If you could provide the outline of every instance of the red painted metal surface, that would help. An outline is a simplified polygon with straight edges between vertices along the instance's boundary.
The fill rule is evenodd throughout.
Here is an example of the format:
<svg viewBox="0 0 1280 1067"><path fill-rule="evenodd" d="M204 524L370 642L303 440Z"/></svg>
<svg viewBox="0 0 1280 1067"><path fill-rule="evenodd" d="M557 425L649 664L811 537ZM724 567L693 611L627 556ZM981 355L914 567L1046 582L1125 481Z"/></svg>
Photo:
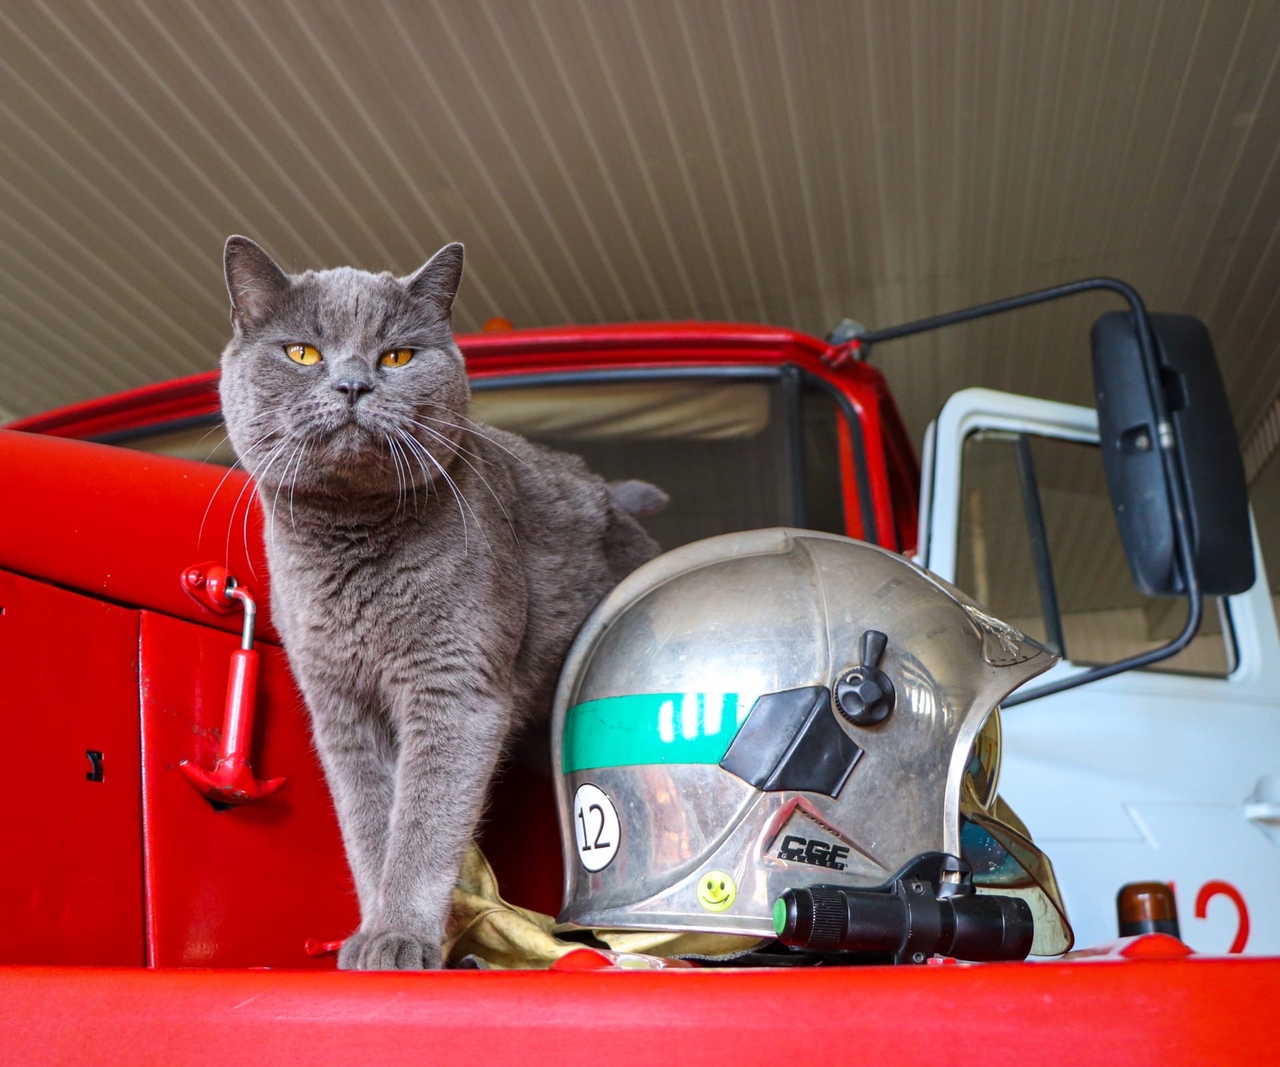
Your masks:
<svg viewBox="0 0 1280 1067"><path fill-rule="evenodd" d="M224 551L233 573L255 575L261 601L259 632L272 637L258 507L250 504L243 475L200 464L75 441L0 431L6 490L23 504L22 523L0 523L0 561L103 599L148 607L143 627L143 721L146 775L148 920L153 964L305 966L304 942L345 937L358 921L331 805L313 754L303 706L278 647L258 645L263 660L258 688L258 736L251 763L266 777L288 777L289 786L257 811L215 812L176 768L185 760L212 768L222 746L228 666L242 630L240 615L218 613L189 596L181 580L194 563ZM95 641L87 672L67 672L67 663L86 659L60 635L91 634L78 625L14 624L24 644L79 688L48 691L42 718L54 721L75 706L117 729L133 730L133 844L131 876L112 883L132 890L132 956L112 955L110 936L83 957L62 955L66 942L47 928L27 927L32 953L6 957L44 963L83 959L141 962L141 872L138 767L137 615L98 603L97 609L131 619L126 657L115 657ZM531 900L552 910L558 905L559 853L556 847L545 862L509 862L507 873L525 871L542 887ZM42 861L40 877L60 881L70 860ZM88 916L116 915L119 894L106 893ZM14 705L46 683L27 672L31 687L15 686ZM523 825L532 809L511 798L520 815L503 827ZM110 670L127 667L119 693L108 685ZM43 779L36 767L27 795L34 795ZM122 938L129 925L113 920ZM118 761L118 743L107 754Z"/></svg>
<svg viewBox="0 0 1280 1067"><path fill-rule="evenodd" d="M218 412L217 372L207 372L180 379L147 385L136 389L71 405L10 423L7 428L75 438L89 438L143 426Z"/></svg>
<svg viewBox="0 0 1280 1067"><path fill-rule="evenodd" d="M311 744L307 714L280 648L261 643L255 736L248 752L263 775L287 777L288 787L258 803L219 811L192 789L178 766L186 759L210 767L221 747L228 659L239 647L239 637L146 611L141 620L143 773L146 856L147 919L152 966L281 967L333 967L332 960L315 960L304 951L307 939L332 940L345 937L358 925L358 913L329 794Z"/></svg>
<svg viewBox="0 0 1280 1067"><path fill-rule="evenodd" d="M257 627L260 636L273 641L266 567L262 549L261 515L243 473L190 461L54 437L0 430L4 493L10 501L21 501L20 521L0 521L0 566L116 603L141 606L237 633L242 629L239 614L220 614L200 605L183 590L182 575L198 562L216 557L233 573L253 582L261 600Z"/></svg>
<svg viewBox="0 0 1280 1067"><path fill-rule="evenodd" d="M630 973L451 972L428 975L96 970L0 968L0 1037L7 1064L210 1063L232 1057L261 1063L362 1065L434 1062L485 1064L733 1065L941 1060L982 1064L1163 1065L1274 1062L1275 965L1259 960L1194 958L910 968Z"/></svg>
<svg viewBox="0 0 1280 1067"><path fill-rule="evenodd" d="M0 801L0 963L141 964L144 960L138 697L138 613L0 571L0 731L3 738L3 789ZM12 522L12 510L0 525Z"/></svg>

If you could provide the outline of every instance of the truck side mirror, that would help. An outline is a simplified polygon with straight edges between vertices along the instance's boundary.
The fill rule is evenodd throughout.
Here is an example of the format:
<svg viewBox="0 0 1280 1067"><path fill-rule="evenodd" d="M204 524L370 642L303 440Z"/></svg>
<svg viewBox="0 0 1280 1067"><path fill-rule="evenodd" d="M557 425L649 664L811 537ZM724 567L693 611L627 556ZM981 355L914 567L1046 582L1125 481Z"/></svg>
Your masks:
<svg viewBox="0 0 1280 1067"><path fill-rule="evenodd" d="M1154 596L1185 595L1188 591L1177 548L1173 505L1160 448L1171 440L1178 455L1191 534L1192 559L1202 592L1207 595L1234 595L1248 590L1255 580L1246 481L1241 453L1209 332L1201 321L1188 315L1150 314L1155 356L1169 422L1161 427L1146 382L1134 313L1116 311L1101 315L1091 330L1093 369L1103 461L1124 549L1135 584L1144 594Z"/></svg>
<svg viewBox="0 0 1280 1067"><path fill-rule="evenodd" d="M1243 464L1207 328L1193 317L1149 314L1136 290L1118 279L1096 276L883 329L864 332L855 339L863 358L880 343L1090 292L1111 291L1126 300L1130 312L1102 315L1092 333L1098 411L1107 479L1128 563L1139 590L1152 595L1187 596L1187 618L1181 633L1163 645L1113 663L1096 666L1006 699L1005 707L1163 660L1186 648L1200 627L1204 595L1232 595L1250 589L1255 579Z"/></svg>

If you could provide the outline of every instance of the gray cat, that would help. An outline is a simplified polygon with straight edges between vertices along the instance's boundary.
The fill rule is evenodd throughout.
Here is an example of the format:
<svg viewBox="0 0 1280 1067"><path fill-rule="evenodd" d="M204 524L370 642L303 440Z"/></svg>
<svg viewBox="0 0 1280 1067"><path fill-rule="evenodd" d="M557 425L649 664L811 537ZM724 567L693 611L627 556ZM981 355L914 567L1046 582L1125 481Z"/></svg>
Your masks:
<svg viewBox="0 0 1280 1067"><path fill-rule="evenodd" d="M405 279L344 268L288 276L251 240L233 235L224 256L234 333L222 356L221 399L230 441L257 485L265 516L275 622L311 713L314 735L331 790L360 905L361 926L340 950L339 967L366 969L415 969L441 966L441 939L460 862L479 820L489 780L514 726L547 707L568 645L586 615L607 590L659 550L633 516L666 501L658 489L639 482L609 486L577 459L467 419L469 385L449 321L464 262L462 245L450 244Z"/></svg>

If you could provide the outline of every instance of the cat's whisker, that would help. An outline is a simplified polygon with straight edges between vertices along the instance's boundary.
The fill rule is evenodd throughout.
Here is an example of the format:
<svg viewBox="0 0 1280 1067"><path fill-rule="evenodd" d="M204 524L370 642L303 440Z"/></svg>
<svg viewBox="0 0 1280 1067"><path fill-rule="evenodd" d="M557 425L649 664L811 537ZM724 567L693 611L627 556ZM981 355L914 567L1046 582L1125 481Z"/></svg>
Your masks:
<svg viewBox="0 0 1280 1067"><path fill-rule="evenodd" d="M228 467L212 493L201 520L197 535L197 544L202 538L204 529L213 505L223 486L234 470L238 468L247 469L242 459L238 457L235 462ZM246 448L246 454L250 453L271 435L275 431L269 430ZM232 509L232 517L240 497L237 495L237 500Z"/></svg>
<svg viewBox="0 0 1280 1067"><path fill-rule="evenodd" d="M277 483L273 497L270 526L274 543L276 524L275 518L280 495L286 483L290 484L289 500L292 495L292 478L296 476L296 472L292 477L290 471L295 469L295 463L300 462L302 452L305 447L305 439L299 439L297 444L287 460L280 478ZM246 539L246 552L248 547Z"/></svg>
<svg viewBox="0 0 1280 1067"><path fill-rule="evenodd" d="M382 436L389 456L393 464L396 476L396 497L397 501L395 514L398 514L403 501L404 492L403 485L403 478L400 466L400 462L390 436L384 432Z"/></svg>
<svg viewBox="0 0 1280 1067"><path fill-rule="evenodd" d="M445 445L453 449L457 458L471 468L496 502L518 545L519 538L510 516L502 500L480 470L466 458L466 454L480 458L478 454L468 452L437 431L410 418L408 421L428 433Z"/></svg>
<svg viewBox="0 0 1280 1067"><path fill-rule="evenodd" d="M243 420L243 426L245 430L250 430L264 424L268 425L268 431L260 437L255 444L260 443L278 429L281 414L286 410L285 405L279 404L272 407L266 408Z"/></svg>
<svg viewBox="0 0 1280 1067"><path fill-rule="evenodd" d="M423 430L449 449L452 454L459 457L468 456L479 458L478 454L465 448L458 442L454 441L447 436L432 428L412 418L407 418L407 422Z"/></svg>
<svg viewBox="0 0 1280 1067"><path fill-rule="evenodd" d="M289 454L289 458L284 460L284 469L275 481L275 493L271 494L271 512L267 527L270 532L271 544L275 545L275 510L280 502L280 493L289 477L289 467L298 453L297 447ZM248 548L248 527L244 539L244 548Z"/></svg>
<svg viewBox="0 0 1280 1067"><path fill-rule="evenodd" d="M222 440L216 442L213 446L205 455L200 462L209 463L213 462L212 458L217 451L221 448L223 444L227 443L228 439L224 436ZM235 466L239 464L238 457L235 462L228 466Z"/></svg>
<svg viewBox="0 0 1280 1067"><path fill-rule="evenodd" d="M422 417L445 427L466 432L470 432L498 448L524 466L532 470L532 466L522 457L502 444L485 432L485 426L463 414L458 413L458 417L469 425L464 426L442 419L429 416L419 412Z"/></svg>
<svg viewBox="0 0 1280 1067"><path fill-rule="evenodd" d="M285 448L292 443L294 435L290 432L276 444L269 455L268 461L255 479L260 495L268 473L283 453ZM246 556L249 555L247 530L250 508L246 507L242 528L242 537ZM272 511L272 521L268 523L266 532L271 549L274 550L274 505ZM286 472L288 466L286 462Z"/></svg>
<svg viewBox="0 0 1280 1067"><path fill-rule="evenodd" d="M227 531L224 546L224 557L230 558L230 542L235 521L235 516L242 500L248 495L248 502L245 508L243 538L246 554L249 559L252 576L257 579L256 570L253 566L252 559L248 552L247 535L247 527L248 517L257 488L257 480L251 476L242 485L228 517ZM267 454L269 463L274 461L274 455L286 444L287 438L276 443Z"/></svg>
<svg viewBox="0 0 1280 1067"><path fill-rule="evenodd" d="M297 478L301 470L303 460L310 446L309 442L304 440L298 462L295 467L293 476L290 482L289 497L290 521L291 528L296 532L296 524L293 501Z"/></svg>
<svg viewBox="0 0 1280 1067"><path fill-rule="evenodd" d="M484 485L494 499L506 520L514 538L518 545L519 539L511 520L501 500L478 469L463 456L449 439L431 430L427 427L421 427L446 445L454 449L456 457L468 466ZM466 502L478 529L484 538L491 557L496 558L491 541L486 530L485 525L480 519L470 502ZM405 439L422 450L435 462L425 444L406 431L401 431ZM456 484L454 480L443 467L436 463L451 486ZM465 502L465 493L460 496ZM462 492L458 487L458 493Z"/></svg>
<svg viewBox="0 0 1280 1067"><path fill-rule="evenodd" d="M392 431L405 450L406 456L412 456L422 473L425 488L428 493L437 480L431 473L423 461L424 456L443 477L441 480L447 479L447 474L432 454L406 431L396 426Z"/></svg>
<svg viewBox="0 0 1280 1067"><path fill-rule="evenodd" d="M227 480L238 467L242 467L242 461L237 459L235 463L227 468L211 495L200 522L197 535L197 545L202 541L203 532L213 505Z"/></svg>
<svg viewBox="0 0 1280 1067"><path fill-rule="evenodd" d="M261 412L244 421L244 429L251 429L265 423L269 423L267 431L254 442L246 447L245 452L250 452L274 433L279 414L283 409L283 405L279 405ZM205 457L204 462L209 462L213 454L225 443L229 443L229 434L224 419L210 426L196 444L204 442L210 435L221 432L225 440L215 443Z"/></svg>
<svg viewBox="0 0 1280 1067"><path fill-rule="evenodd" d="M285 477L289 485L288 498L290 521L291 528L296 532L296 522L294 512L294 495L297 479L301 471L302 465L309 443L304 437L300 443L296 453L296 457L292 463L292 473L290 473L290 466L286 466Z"/></svg>
<svg viewBox="0 0 1280 1067"><path fill-rule="evenodd" d="M407 501L409 487L413 488L414 511L417 512L416 484L412 477L412 472L407 461L407 456L403 456L404 464L402 469L402 446L397 443L390 434L383 433L384 439L387 444L389 453L394 463L397 479L397 514Z"/></svg>
<svg viewBox="0 0 1280 1067"><path fill-rule="evenodd" d="M443 465L439 462L424 444L403 430L396 430L402 439L423 455L435 467L451 490L459 507L459 512L463 525L464 554L468 549L468 525L465 510L470 509L474 519L483 536L483 526L471 505L467 502L459 487ZM491 555L493 555L492 546L485 535L485 540Z"/></svg>
<svg viewBox="0 0 1280 1067"><path fill-rule="evenodd" d="M397 485L396 491L397 505L395 514L398 514L402 496L401 479L401 475L398 462L392 445L389 436L384 432L382 436L396 473Z"/></svg>
<svg viewBox="0 0 1280 1067"><path fill-rule="evenodd" d="M413 476L412 467L409 455L403 444L397 441L397 448L403 456L405 465L406 479L412 490L415 516L418 512L417 481Z"/></svg>
<svg viewBox="0 0 1280 1067"><path fill-rule="evenodd" d="M424 490L429 500L434 481L418 450L406 447L405 451L407 463L410 456L416 461L422 473L424 485ZM394 431L397 437L408 436L406 432L396 427Z"/></svg>
<svg viewBox="0 0 1280 1067"><path fill-rule="evenodd" d="M272 502L269 527L273 547L276 527L276 515L280 494L286 482L290 477L290 470L294 462L299 456L304 442L299 441L286 462L281 476L276 485ZM247 538L247 527L246 530L245 550L248 551Z"/></svg>
<svg viewBox="0 0 1280 1067"><path fill-rule="evenodd" d="M414 475L412 463L408 449L402 442L397 439L396 444L398 449L404 458L406 478L413 495L414 507L415 515L418 511L418 500L417 496L418 480Z"/></svg>
<svg viewBox="0 0 1280 1067"><path fill-rule="evenodd" d="M426 431L439 441L449 447L452 454L460 456L465 455L474 458L480 458L479 453L470 450L462 446L460 442L454 440L411 417L406 417L406 421ZM442 420L432 420L459 430L464 433L469 432L463 427L458 427L451 424L444 424Z"/></svg>
<svg viewBox="0 0 1280 1067"><path fill-rule="evenodd" d="M225 429L225 425L220 422L210 427L197 441L197 446L204 443L208 437L216 432L222 431L223 435L221 440L216 441L203 458L203 462L209 463L212 457L224 444L228 443L228 439Z"/></svg>

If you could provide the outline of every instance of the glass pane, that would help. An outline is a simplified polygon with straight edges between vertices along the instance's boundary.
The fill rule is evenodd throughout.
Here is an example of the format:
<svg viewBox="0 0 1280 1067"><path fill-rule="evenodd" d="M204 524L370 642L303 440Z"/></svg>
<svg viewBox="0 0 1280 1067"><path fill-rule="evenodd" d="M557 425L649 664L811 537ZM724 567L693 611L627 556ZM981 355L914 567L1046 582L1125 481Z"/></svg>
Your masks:
<svg viewBox="0 0 1280 1067"><path fill-rule="evenodd" d="M509 387L479 391L473 397L473 416L551 447L580 454L591 468L610 480L637 478L652 482L668 493L672 501L661 514L644 519L645 526L665 549L715 534L767 526L795 524L785 402L781 383L662 379L642 382L601 382L565 386ZM843 533L834 401L818 391L803 390L800 405L805 471L806 526Z"/></svg>
<svg viewBox="0 0 1280 1067"><path fill-rule="evenodd" d="M1180 598L1147 598L1134 587L1113 515L1100 453L1096 445L1032 436L1028 438L1044 525L1052 577L1068 658L1079 665L1109 663L1156 647L1178 634L1186 618L1186 601ZM1035 567L1014 434L980 433L966 440L959 549L959 584L1006 621L1044 642L1048 636L1044 602ZM1235 663L1224 601L1208 597L1200 631L1189 647L1177 656L1156 665L1153 670L1226 676Z"/></svg>
<svg viewBox="0 0 1280 1067"><path fill-rule="evenodd" d="M972 435L965 441L958 540L957 584L1000 618L1044 644L1049 643L1023 507L1014 435L985 432Z"/></svg>
<svg viewBox="0 0 1280 1067"><path fill-rule="evenodd" d="M844 535L846 530L839 462L839 445L837 421L840 417L837 406L826 392L812 388L802 388L801 397L805 491L806 528Z"/></svg>

